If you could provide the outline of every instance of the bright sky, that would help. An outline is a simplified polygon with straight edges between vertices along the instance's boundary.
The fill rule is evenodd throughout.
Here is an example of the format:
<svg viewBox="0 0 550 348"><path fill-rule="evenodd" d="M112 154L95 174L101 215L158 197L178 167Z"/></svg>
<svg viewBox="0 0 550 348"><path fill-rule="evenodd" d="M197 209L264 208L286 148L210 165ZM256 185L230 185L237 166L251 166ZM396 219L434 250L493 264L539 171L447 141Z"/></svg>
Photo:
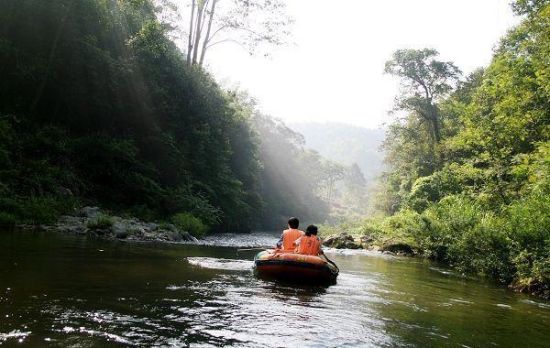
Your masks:
<svg viewBox="0 0 550 348"><path fill-rule="evenodd" d="M325 122L332 121L376 128L389 120L386 112L392 108L394 96L399 92L398 81L394 78L383 74L384 64L398 48L436 48L440 53L442 59L453 61L466 73L490 62L493 47L509 28L519 21L512 14L508 0L388 0L380 1L358 0L287 0L290 14L296 21L293 27L293 45L276 49L271 58L251 57L239 46L230 44L216 46L207 55L208 67L220 81L227 85L239 85L257 99L263 112L282 119L288 123L307 121Z"/></svg>

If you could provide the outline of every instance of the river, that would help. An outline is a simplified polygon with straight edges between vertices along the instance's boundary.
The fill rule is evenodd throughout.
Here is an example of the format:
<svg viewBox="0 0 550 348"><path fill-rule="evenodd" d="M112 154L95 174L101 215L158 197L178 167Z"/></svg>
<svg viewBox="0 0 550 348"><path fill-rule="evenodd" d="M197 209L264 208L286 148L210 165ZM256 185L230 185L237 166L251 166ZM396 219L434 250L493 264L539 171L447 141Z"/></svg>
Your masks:
<svg viewBox="0 0 550 348"><path fill-rule="evenodd" d="M238 252L236 248L274 244L275 234L227 235L211 237L201 245L132 243L99 240L45 232L0 232L0 345L23 347L115 347L122 346L213 347L224 346L247 347L491 347L548 347L550 343L550 302L511 292L490 282L464 276L424 260L363 252L332 252L328 254L341 268L337 285L326 288L290 287L256 279L251 272L254 251Z"/></svg>

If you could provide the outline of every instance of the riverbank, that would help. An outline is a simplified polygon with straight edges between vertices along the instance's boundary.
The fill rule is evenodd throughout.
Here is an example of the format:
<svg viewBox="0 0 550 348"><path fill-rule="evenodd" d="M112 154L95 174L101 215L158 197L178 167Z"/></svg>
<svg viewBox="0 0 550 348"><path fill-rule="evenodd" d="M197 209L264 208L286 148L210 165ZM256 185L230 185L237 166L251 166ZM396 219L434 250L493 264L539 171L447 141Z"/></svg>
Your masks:
<svg viewBox="0 0 550 348"><path fill-rule="evenodd" d="M172 242L189 242L196 243L198 240L187 231L182 230L175 225L170 223L165 223L145 222L136 218L124 218L119 216L111 215L97 207L88 207L80 208L74 215L63 215L55 223L46 225L23 225L17 226L23 229L39 229L49 231L55 231L77 235L85 235L109 239L137 241Z"/></svg>
<svg viewBox="0 0 550 348"><path fill-rule="evenodd" d="M545 233L544 224L537 225L535 221L547 221L539 214L543 208L530 209L526 206L519 207L524 210L530 210L531 214L522 214L523 218L518 218L519 214L495 215L462 202L455 203L447 201L420 214L412 211L403 211L393 216L369 218L362 221L349 222L336 227L325 226L321 228L321 237L325 239L325 245L330 247L374 250L401 255L416 256L439 262L452 268L463 274L473 274L487 279L491 279L515 291L528 294L545 299L550 299L550 260L544 240Z"/></svg>

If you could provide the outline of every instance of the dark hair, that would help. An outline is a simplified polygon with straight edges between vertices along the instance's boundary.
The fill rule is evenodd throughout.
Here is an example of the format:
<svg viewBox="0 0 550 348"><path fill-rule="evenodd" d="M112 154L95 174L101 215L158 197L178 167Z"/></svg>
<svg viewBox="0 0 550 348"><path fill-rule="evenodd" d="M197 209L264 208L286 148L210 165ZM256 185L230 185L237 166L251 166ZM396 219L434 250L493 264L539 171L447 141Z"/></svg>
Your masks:
<svg viewBox="0 0 550 348"><path fill-rule="evenodd" d="M288 224L290 228L295 229L299 227L299 219L295 217L291 217L288 221Z"/></svg>
<svg viewBox="0 0 550 348"><path fill-rule="evenodd" d="M318 227L314 225L310 225L308 226L307 226L305 234L307 235L305 236L317 235L318 231Z"/></svg>

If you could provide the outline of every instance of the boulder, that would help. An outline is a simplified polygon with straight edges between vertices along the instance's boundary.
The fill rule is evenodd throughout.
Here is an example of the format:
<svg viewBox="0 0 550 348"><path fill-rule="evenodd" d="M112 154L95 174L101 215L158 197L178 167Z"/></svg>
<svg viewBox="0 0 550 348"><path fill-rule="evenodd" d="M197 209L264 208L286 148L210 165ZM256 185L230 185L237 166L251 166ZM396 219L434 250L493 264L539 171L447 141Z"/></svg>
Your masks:
<svg viewBox="0 0 550 348"><path fill-rule="evenodd" d="M361 248L361 245L355 241L355 239L350 235L346 233L341 233L340 235L336 235L328 237L323 243L323 245L333 248L342 249L357 249Z"/></svg>
<svg viewBox="0 0 550 348"><path fill-rule="evenodd" d="M413 248L409 245L405 243L401 242L386 242L381 248L380 250L385 253L391 253L396 254L401 256L406 255L411 255L415 254Z"/></svg>
<svg viewBox="0 0 550 348"><path fill-rule="evenodd" d="M115 237L119 239L123 239L127 238L129 234L130 226L127 222L121 219L116 219L111 228L112 231Z"/></svg>
<svg viewBox="0 0 550 348"><path fill-rule="evenodd" d="M177 242L189 242L196 243L199 241L188 232L179 230L175 225L167 223L158 224L145 222L135 218L125 218L117 216L109 216L102 213L101 209L97 207L88 206L80 209L75 216L64 216L60 217L57 223L50 228L64 232L78 234L88 234L110 239L114 238L131 240L164 242L168 241ZM104 223L98 224L99 219L109 219L108 223Z"/></svg>
<svg viewBox="0 0 550 348"><path fill-rule="evenodd" d="M58 221L54 227L54 229L67 233L81 234L85 234L89 231L86 226L86 219L81 217L71 216L61 216Z"/></svg>
<svg viewBox="0 0 550 348"><path fill-rule="evenodd" d="M114 237L118 239L125 239L129 236L129 232L128 230L124 230L120 229L122 230L114 230Z"/></svg>
<svg viewBox="0 0 550 348"><path fill-rule="evenodd" d="M90 219L98 218L101 213L101 211L99 207L91 207L87 206L82 208L81 209L79 212L79 216L84 217Z"/></svg>
<svg viewBox="0 0 550 348"><path fill-rule="evenodd" d="M183 231L184 232L180 232L181 237L183 241L188 242L198 243L198 239L190 234L189 232Z"/></svg>
<svg viewBox="0 0 550 348"><path fill-rule="evenodd" d="M178 242L182 241L182 237L180 233L176 231L167 230L163 232L163 233L169 241L173 241Z"/></svg>
<svg viewBox="0 0 550 348"><path fill-rule="evenodd" d="M375 241L374 237L373 237L370 235L362 235L362 236L358 238L358 242L361 246L362 248L366 249L370 249Z"/></svg>
<svg viewBox="0 0 550 348"><path fill-rule="evenodd" d="M101 228L99 229L93 229L93 233L94 233L98 236L107 236L111 234L111 229Z"/></svg>
<svg viewBox="0 0 550 348"><path fill-rule="evenodd" d="M377 245L370 245L368 249L372 251L380 251L381 249L381 247Z"/></svg>

